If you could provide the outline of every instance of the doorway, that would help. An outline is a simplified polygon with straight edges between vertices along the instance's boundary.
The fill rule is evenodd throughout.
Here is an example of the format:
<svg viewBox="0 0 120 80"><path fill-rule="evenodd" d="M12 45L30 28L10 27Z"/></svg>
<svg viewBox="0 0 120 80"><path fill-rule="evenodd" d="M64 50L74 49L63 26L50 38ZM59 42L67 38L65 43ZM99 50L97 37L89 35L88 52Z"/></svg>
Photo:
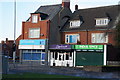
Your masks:
<svg viewBox="0 0 120 80"><path fill-rule="evenodd" d="M51 54L50 61L50 65L53 66L61 66L72 67L73 65L73 52L63 51L59 51L55 52L57 51L53 51L49 53Z"/></svg>

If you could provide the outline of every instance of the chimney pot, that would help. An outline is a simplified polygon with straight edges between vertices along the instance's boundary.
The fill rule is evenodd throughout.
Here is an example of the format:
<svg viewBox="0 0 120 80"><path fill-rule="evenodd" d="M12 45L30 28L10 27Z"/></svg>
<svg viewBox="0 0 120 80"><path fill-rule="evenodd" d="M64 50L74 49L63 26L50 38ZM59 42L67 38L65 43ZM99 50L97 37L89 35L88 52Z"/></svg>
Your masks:
<svg viewBox="0 0 120 80"><path fill-rule="evenodd" d="M70 0L62 0L62 7L65 7L70 8Z"/></svg>
<svg viewBox="0 0 120 80"><path fill-rule="evenodd" d="M78 5L76 3L75 7L75 11L78 10Z"/></svg>
<svg viewBox="0 0 120 80"><path fill-rule="evenodd" d="M6 42L8 42L8 38L6 38Z"/></svg>

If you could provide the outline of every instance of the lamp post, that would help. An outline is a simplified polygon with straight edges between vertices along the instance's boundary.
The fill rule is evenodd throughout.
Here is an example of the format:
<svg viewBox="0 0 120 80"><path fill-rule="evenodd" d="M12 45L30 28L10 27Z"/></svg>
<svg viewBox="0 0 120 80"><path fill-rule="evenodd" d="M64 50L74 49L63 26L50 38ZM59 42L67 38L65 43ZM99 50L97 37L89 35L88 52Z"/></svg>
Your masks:
<svg viewBox="0 0 120 80"><path fill-rule="evenodd" d="M14 44L13 49L14 47L13 52L13 61L15 65L15 61L16 51L16 40L15 42L16 34L16 0L14 0Z"/></svg>

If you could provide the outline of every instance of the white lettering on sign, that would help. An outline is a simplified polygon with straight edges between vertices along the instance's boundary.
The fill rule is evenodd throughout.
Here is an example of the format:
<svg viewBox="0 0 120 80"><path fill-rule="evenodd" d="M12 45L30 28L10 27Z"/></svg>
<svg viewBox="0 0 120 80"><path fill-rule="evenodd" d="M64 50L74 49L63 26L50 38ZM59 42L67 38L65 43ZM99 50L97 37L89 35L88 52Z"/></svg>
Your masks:
<svg viewBox="0 0 120 80"><path fill-rule="evenodd" d="M60 45L62 46L57 45L56 48L60 49L61 48L67 48L67 46L64 46Z"/></svg>
<svg viewBox="0 0 120 80"><path fill-rule="evenodd" d="M78 47L83 48L88 48L88 46L86 45L81 45Z"/></svg>
<svg viewBox="0 0 120 80"><path fill-rule="evenodd" d="M19 45L19 49L45 49L45 45Z"/></svg>

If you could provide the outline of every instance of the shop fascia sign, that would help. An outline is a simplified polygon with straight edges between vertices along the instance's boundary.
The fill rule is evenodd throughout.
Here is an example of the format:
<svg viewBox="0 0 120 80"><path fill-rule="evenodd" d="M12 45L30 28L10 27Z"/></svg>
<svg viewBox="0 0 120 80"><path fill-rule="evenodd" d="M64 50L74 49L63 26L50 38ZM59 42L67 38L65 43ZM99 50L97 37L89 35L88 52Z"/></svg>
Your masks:
<svg viewBox="0 0 120 80"><path fill-rule="evenodd" d="M46 40L44 39L40 39L38 40L20 40L20 45L45 45L46 44Z"/></svg>
<svg viewBox="0 0 120 80"><path fill-rule="evenodd" d="M74 45L73 49L74 48L75 49L88 50L103 50L103 45Z"/></svg>
<svg viewBox="0 0 120 80"><path fill-rule="evenodd" d="M46 40L44 39L41 39L37 40L20 40L19 49L45 49Z"/></svg>
<svg viewBox="0 0 120 80"><path fill-rule="evenodd" d="M49 49L71 49L71 45L50 45Z"/></svg>
<svg viewBox="0 0 120 80"><path fill-rule="evenodd" d="M19 45L19 49L45 49L45 45Z"/></svg>

